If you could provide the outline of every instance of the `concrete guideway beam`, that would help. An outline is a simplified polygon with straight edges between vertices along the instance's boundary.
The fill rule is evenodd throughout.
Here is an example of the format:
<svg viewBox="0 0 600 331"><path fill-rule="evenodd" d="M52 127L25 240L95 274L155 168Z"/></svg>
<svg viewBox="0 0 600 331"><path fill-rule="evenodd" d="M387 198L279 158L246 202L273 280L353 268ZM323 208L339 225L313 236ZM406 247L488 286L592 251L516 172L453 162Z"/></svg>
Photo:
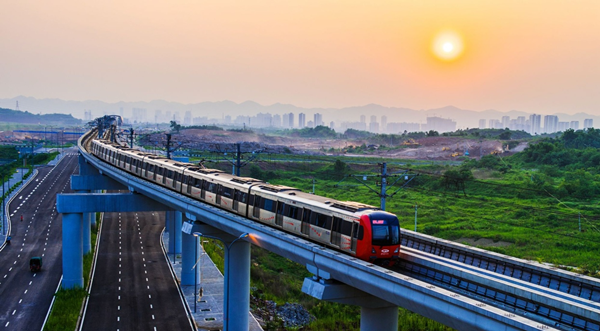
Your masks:
<svg viewBox="0 0 600 331"><path fill-rule="evenodd" d="M141 194L129 193L103 193L105 194L92 193L84 194L78 193L72 194L57 194L57 211L61 213L116 212L135 212L158 211L165 211L172 209Z"/></svg>
<svg viewBox="0 0 600 331"><path fill-rule="evenodd" d="M127 190L128 188L122 184L104 175L71 175L71 188L75 191L81 191L85 190L89 191L94 190Z"/></svg>
<svg viewBox="0 0 600 331"><path fill-rule="evenodd" d="M301 291L320 300L336 302L346 304L361 306L361 316L360 329L366 331L370 330L393 331L398 330L398 306L383 300L352 287L336 281L319 279L316 277L311 278L305 278Z"/></svg>
<svg viewBox="0 0 600 331"><path fill-rule="evenodd" d="M159 201L174 209L181 210L216 228L232 234L248 232L252 234L248 239L254 244L304 265L311 265L318 269L321 274L329 274L332 279L340 279L350 286L358 288L367 293L435 320L454 328L465 330L538 330L542 328L552 331L556 329L525 317L512 314L504 310L490 306L479 301L443 289L407 276L394 273L366 262L323 247L292 235L223 211L217 208L174 193L158 185L133 176L126 172L97 160L80 146L80 152L85 155L87 160L105 174L140 193Z"/></svg>

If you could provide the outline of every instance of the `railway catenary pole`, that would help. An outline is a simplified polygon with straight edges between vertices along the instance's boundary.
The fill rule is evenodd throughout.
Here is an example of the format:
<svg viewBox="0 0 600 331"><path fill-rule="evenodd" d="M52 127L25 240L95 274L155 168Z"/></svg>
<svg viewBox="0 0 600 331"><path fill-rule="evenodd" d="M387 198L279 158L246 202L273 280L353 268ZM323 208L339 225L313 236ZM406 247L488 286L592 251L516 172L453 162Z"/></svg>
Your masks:
<svg viewBox="0 0 600 331"><path fill-rule="evenodd" d="M385 211L387 194L386 194L387 174L387 165L385 162L381 164L381 188L380 193L381 209Z"/></svg>

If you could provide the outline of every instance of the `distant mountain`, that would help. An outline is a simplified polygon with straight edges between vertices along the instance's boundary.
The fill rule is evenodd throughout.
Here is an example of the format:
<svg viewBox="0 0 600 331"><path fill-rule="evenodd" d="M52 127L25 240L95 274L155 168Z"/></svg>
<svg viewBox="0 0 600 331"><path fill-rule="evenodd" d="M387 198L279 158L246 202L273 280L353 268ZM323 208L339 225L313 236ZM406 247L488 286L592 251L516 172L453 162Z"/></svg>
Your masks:
<svg viewBox="0 0 600 331"><path fill-rule="evenodd" d="M397 122L425 123L428 117L436 116L456 120L458 128L471 128L478 127L479 120L500 119L504 116L508 116L512 119L522 116L528 118L531 113L514 110L507 112L503 112L491 109L482 111L467 110L452 106L423 110L416 110L407 108L389 107L376 104L341 108L303 108L288 104L277 103L270 105L262 105L253 101L247 101L240 103L229 101L206 102L186 104L161 100L155 100L148 102L123 102L109 103L97 100L81 101L68 101L57 99L38 99L31 97L20 96L9 99L0 99L0 107L7 108L14 108L18 100L21 109L38 114L56 113L71 114L75 117L84 118L84 111L91 110L93 118L108 114L121 114L121 108L125 117L131 117L132 108L143 108L147 110L147 119L153 119L156 110L161 110L164 115L168 111L174 114L178 112L182 119L186 111L191 111L193 117L205 117L219 119L229 115L233 118L240 116L251 116L261 113L282 114L291 112L295 114L305 113L307 121L312 120L314 113L322 113L323 121L327 124L331 121L338 123L345 122L359 122L361 115L366 116L366 122L370 122L370 116L376 116L379 123L383 115L387 116L388 123ZM561 114L556 114L560 121L579 121L582 128L584 118L592 118L596 125L600 124L600 117L583 113L571 114Z"/></svg>
<svg viewBox="0 0 600 331"><path fill-rule="evenodd" d="M72 115L60 114L47 114L41 115L37 114L33 114L26 112L8 109L0 108L0 118L2 122L6 122L28 124L53 125L59 125L72 126L81 125L82 121L71 116Z"/></svg>

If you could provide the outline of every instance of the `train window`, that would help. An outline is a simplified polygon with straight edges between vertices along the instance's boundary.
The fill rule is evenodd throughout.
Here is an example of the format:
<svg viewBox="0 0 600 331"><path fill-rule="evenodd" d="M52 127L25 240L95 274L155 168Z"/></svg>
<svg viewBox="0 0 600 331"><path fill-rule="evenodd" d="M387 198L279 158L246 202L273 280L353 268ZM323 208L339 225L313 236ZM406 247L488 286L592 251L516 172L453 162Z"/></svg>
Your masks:
<svg viewBox="0 0 600 331"><path fill-rule="evenodd" d="M202 179L194 178L194 182L193 186L199 189L201 189L203 184L203 180Z"/></svg>
<svg viewBox="0 0 600 331"><path fill-rule="evenodd" d="M341 229L341 231L340 231L343 235L350 236L351 236L352 232L353 223L348 221L342 220ZM355 222L354 224L356 224Z"/></svg>
<svg viewBox="0 0 600 331"><path fill-rule="evenodd" d="M359 223L353 223L353 236L355 239L362 240L364 236L364 230L363 226L358 224Z"/></svg>
<svg viewBox="0 0 600 331"><path fill-rule="evenodd" d="M311 215L310 219L310 223L317 226L322 228L331 229L332 222L332 218L333 217L322 214L314 212L312 212Z"/></svg>
<svg viewBox="0 0 600 331"><path fill-rule="evenodd" d="M233 198L233 190L230 188L226 188L228 187L221 186L221 195L227 198Z"/></svg>
<svg viewBox="0 0 600 331"><path fill-rule="evenodd" d="M171 170L167 170L167 174L168 178L174 179L174 172Z"/></svg>
<svg viewBox="0 0 600 331"><path fill-rule="evenodd" d="M204 182L204 190L213 193L217 193L217 184L211 182L205 181Z"/></svg>
<svg viewBox="0 0 600 331"><path fill-rule="evenodd" d="M306 223L310 223L310 219L312 212L312 211L308 209L304 209L303 218L302 216L302 221Z"/></svg>
<svg viewBox="0 0 600 331"><path fill-rule="evenodd" d="M153 174L154 170L154 165L152 164L147 164L148 166L147 170L148 172L152 172Z"/></svg>
<svg viewBox="0 0 600 331"><path fill-rule="evenodd" d="M283 202L278 202L277 207L277 214L283 215L288 216L284 214L284 212L286 209L286 204Z"/></svg>
<svg viewBox="0 0 600 331"><path fill-rule="evenodd" d="M255 199L255 195L249 195L248 198L248 205L252 205L253 207Z"/></svg>
<svg viewBox="0 0 600 331"><path fill-rule="evenodd" d="M236 189L235 193L236 197L235 198L238 202L245 203L247 203L248 194L240 191L237 191Z"/></svg>
<svg viewBox="0 0 600 331"><path fill-rule="evenodd" d="M260 208L265 210L267 211L274 212L275 210L275 204L273 200L265 198L261 198L263 199L260 199Z"/></svg>
<svg viewBox="0 0 600 331"><path fill-rule="evenodd" d="M287 205L286 206L288 209L285 215L288 217L295 218L293 219L300 220L301 218L301 213L302 209L298 207Z"/></svg>
<svg viewBox="0 0 600 331"><path fill-rule="evenodd" d="M180 178L180 182L187 184L188 184L189 178L189 176L183 175L181 175Z"/></svg>

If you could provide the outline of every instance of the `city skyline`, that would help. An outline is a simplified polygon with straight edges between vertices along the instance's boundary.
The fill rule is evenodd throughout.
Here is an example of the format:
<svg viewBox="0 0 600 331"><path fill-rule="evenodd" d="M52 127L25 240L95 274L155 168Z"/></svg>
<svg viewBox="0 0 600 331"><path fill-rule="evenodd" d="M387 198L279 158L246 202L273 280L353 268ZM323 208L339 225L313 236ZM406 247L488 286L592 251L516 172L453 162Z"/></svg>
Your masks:
<svg viewBox="0 0 600 331"><path fill-rule="evenodd" d="M293 104L305 108L341 108L373 103L391 107L430 109L452 105L464 109L515 111L543 114L585 112L600 116L600 66L596 65L600 54L600 2L589 0L574 2L457 0L450 3L431 0L417 2L385 1L375 4L352 0L341 2L308 0L297 4L270 0L202 2L188 1L172 2L161 0L149 2L133 0L126 3L61 0L45 3L26 0L4 3L0 18L1 39L6 48L0 63L0 98L10 98L21 95L72 100L104 100L108 102L166 100L190 104L205 101L231 100L237 103L253 100L261 104Z"/></svg>

